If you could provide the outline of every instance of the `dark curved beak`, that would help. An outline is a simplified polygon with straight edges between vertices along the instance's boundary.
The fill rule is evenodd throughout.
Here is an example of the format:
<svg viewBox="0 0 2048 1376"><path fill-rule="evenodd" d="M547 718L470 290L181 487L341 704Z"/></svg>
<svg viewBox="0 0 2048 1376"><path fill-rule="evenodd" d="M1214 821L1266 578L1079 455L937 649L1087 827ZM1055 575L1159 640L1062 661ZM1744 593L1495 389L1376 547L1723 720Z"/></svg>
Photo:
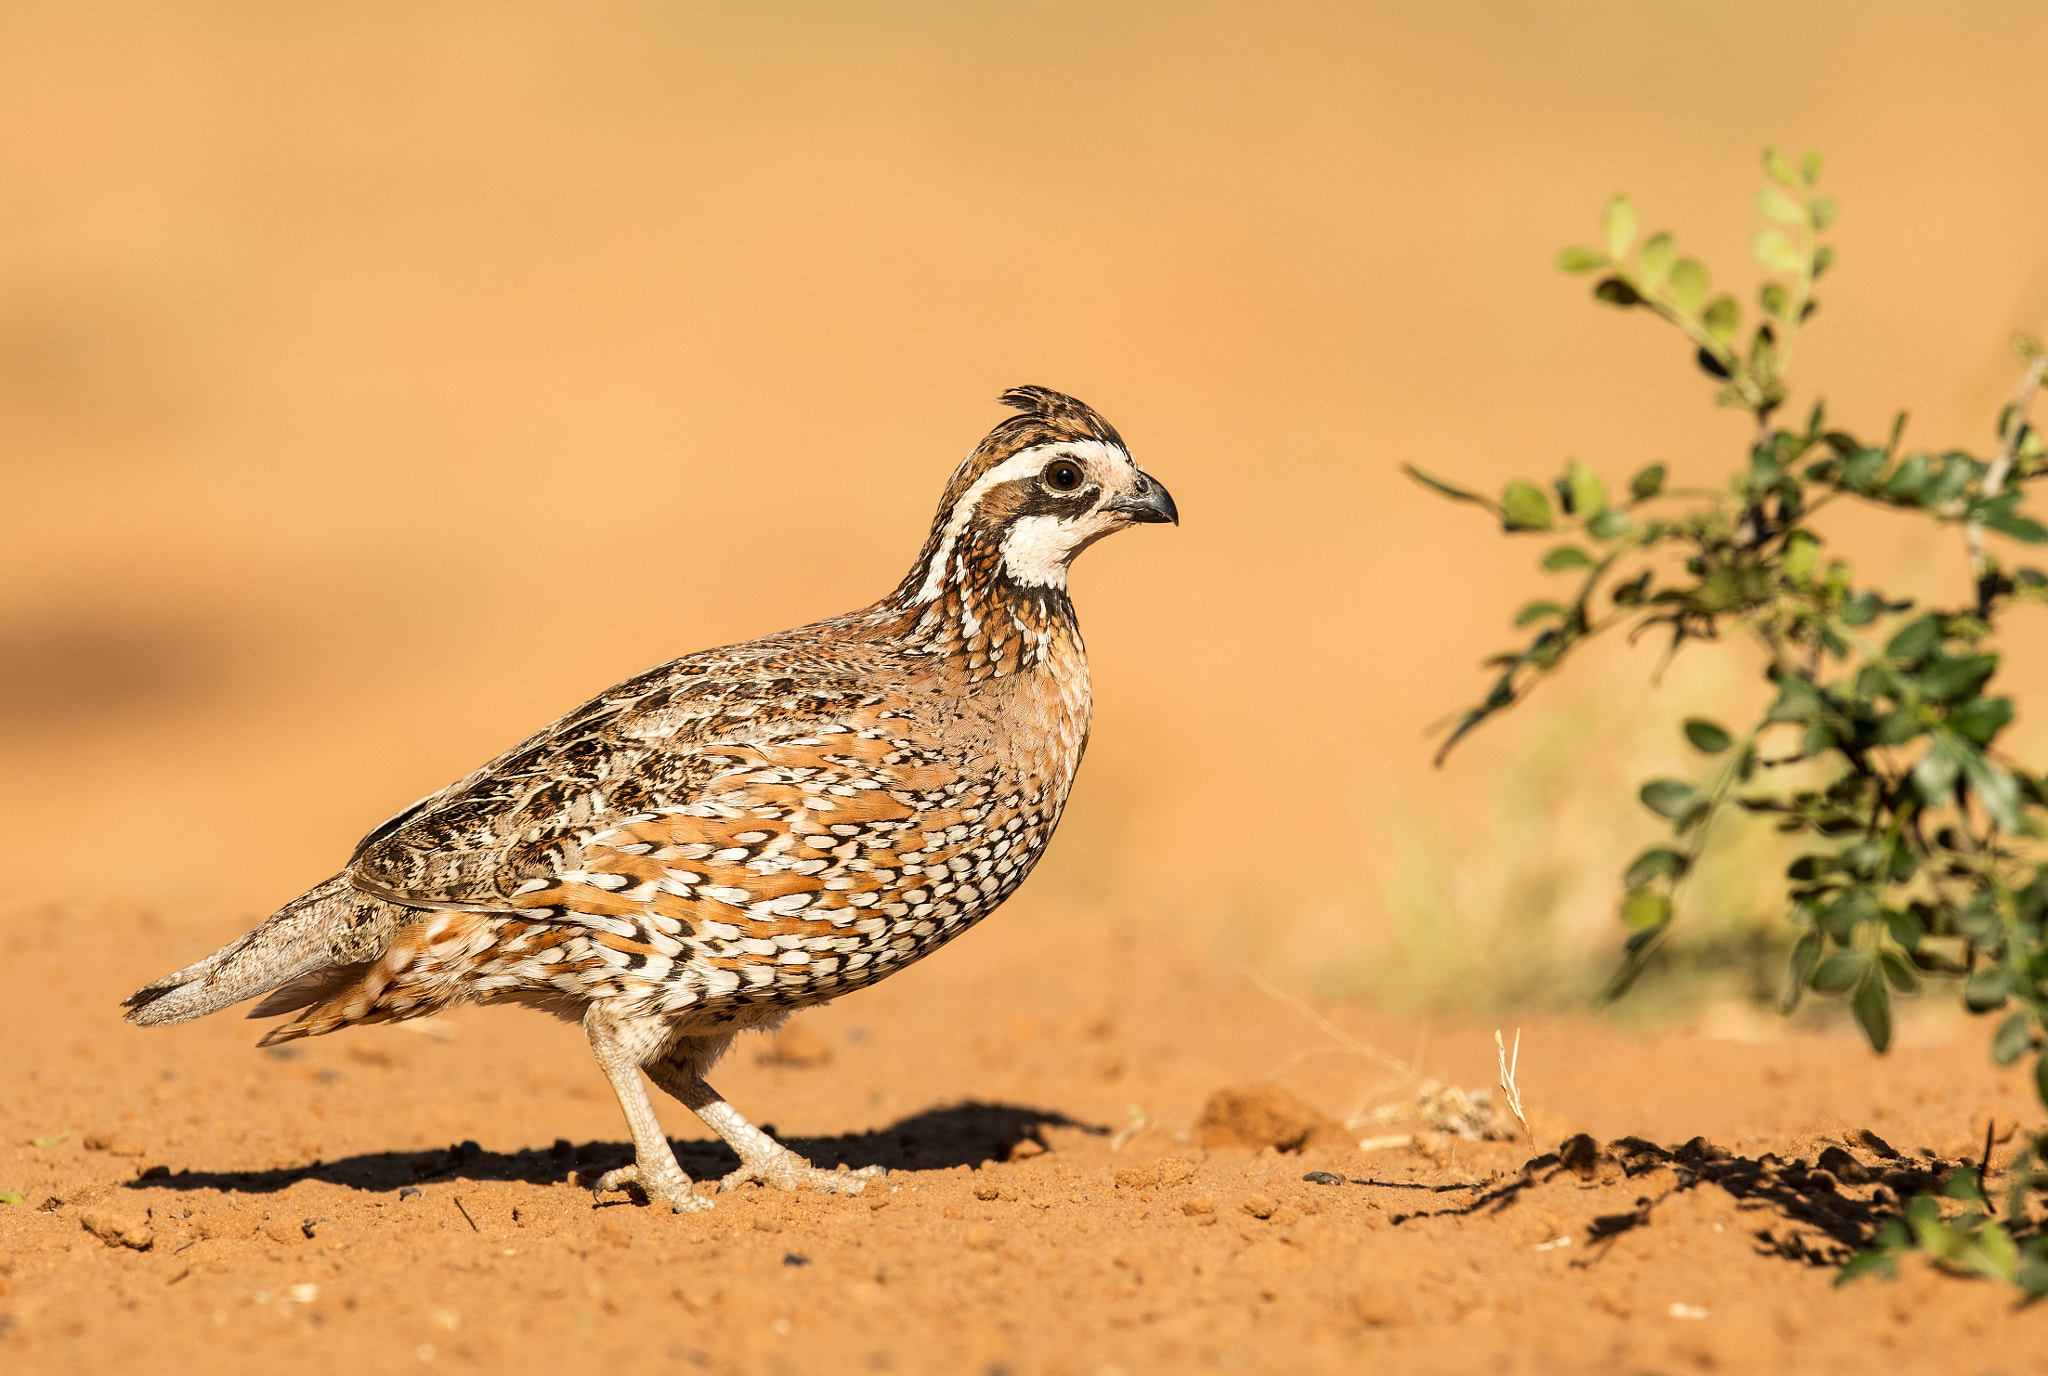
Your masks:
<svg viewBox="0 0 2048 1376"><path fill-rule="evenodd" d="M1134 522L1178 524L1178 514L1174 501L1163 485L1149 475L1140 472L1140 490L1133 495L1117 499L1110 507Z"/></svg>

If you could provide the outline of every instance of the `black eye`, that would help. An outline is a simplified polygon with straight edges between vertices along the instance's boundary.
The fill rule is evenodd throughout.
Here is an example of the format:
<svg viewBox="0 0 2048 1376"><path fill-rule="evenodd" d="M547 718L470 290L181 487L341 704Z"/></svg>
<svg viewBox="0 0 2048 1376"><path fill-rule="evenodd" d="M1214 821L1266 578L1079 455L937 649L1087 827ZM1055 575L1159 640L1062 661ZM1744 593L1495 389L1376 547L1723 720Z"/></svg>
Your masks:
<svg viewBox="0 0 2048 1376"><path fill-rule="evenodd" d="M1068 460L1056 460L1044 469L1042 476L1047 487L1056 492L1073 492L1083 484L1083 473L1078 464Z"/></svg>

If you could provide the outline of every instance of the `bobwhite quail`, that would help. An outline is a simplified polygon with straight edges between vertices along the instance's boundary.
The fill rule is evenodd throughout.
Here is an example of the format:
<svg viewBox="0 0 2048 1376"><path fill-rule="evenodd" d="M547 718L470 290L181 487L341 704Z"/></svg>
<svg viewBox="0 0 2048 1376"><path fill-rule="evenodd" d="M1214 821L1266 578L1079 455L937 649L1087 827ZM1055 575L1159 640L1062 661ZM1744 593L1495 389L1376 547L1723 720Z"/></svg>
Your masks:
<svg viewBox="0 0 2048 1376"><path fill-rule="evenodd" d="M524 1003L581 1023L632 1129L637 1162L602 1177L600 1193L631 1183L676 1211L704 1208L660 1129L637 1070L683 1102L736 1151L742 1165L721 1182L859 1191L862 1173L821 1172L741 1117L703 1078L736 1035L871 983L926 955L995 909L1025 878L1053 834L1088 739L1091 697L1085 653L1066 586L1067 566L1087 545L1137 522L1178 522L1167 490L1136 466L1117 432L1083 403L1029 386L1000 398L1021 413L1000 423L956 469L916 563L895 591L867 608L759 640L688 656L627 680L367 834L343 869L216 954L145 987L124 1002L132 1023L179 1023L265 993L251 1017L300 1012L262 1039L265 1045L484 1000Z"/></svg>

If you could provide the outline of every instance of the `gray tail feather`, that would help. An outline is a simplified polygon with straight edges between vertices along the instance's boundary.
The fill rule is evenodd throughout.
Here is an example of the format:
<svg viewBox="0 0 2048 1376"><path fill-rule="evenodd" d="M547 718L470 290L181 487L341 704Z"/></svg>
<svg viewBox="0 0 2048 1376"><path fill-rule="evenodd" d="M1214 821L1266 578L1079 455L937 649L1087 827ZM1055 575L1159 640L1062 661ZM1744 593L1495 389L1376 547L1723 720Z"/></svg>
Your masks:
<svg viewBox="0 0 2048 1376"><path fill-rule="evenodd" d="M189 1021L253 997L279 991L251 1016L264 1016L300 1007L320 996L316 991L302 1000L300 994L325 988L335 967L359 966L381 954L397 931L417 915L416 911L360 893L339 875L294 900L255 929L206 958L147 985L124 1001L127 1021L148 1027Z"/></svg>

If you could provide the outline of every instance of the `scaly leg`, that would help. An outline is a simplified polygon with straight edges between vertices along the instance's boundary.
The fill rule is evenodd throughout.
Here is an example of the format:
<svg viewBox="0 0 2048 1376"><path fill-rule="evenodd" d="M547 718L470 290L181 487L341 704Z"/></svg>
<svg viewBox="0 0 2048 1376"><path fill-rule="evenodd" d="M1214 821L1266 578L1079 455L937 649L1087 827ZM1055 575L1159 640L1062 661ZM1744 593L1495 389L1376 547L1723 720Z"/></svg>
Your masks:
<svg viewBox="0 0 2048 1376"><path fill-rule="evenodd" d="M741 1166L721 1179L718 1189L722 1193L750 1181L784 1190L811 1189L834 1193L859 1194L869 1180L885 1177L887 1170L876 1165L853 1171L819 1169L750 1123L704 1080L701 1067L716 1056L683 1040L669 1056L645 1067L655 1083L682 1102L727 1143L740 1158Z"/></svg>
<svg viewBox="0 0 2048 1376"><path fill-rule="evenodd" d="M712 1202L693 1193L692 1182L680 1166L651 1107L635 1056L629 1051L619 1022L594 1003L584 1018L584 1026L598 1062L611 1083L628 1123L635 1144L636 1164L607 1172L597 1183L594 1193L598 1196L636 1182L652 1203L664 1204L676 1213L709 1209Z"/></svg>

